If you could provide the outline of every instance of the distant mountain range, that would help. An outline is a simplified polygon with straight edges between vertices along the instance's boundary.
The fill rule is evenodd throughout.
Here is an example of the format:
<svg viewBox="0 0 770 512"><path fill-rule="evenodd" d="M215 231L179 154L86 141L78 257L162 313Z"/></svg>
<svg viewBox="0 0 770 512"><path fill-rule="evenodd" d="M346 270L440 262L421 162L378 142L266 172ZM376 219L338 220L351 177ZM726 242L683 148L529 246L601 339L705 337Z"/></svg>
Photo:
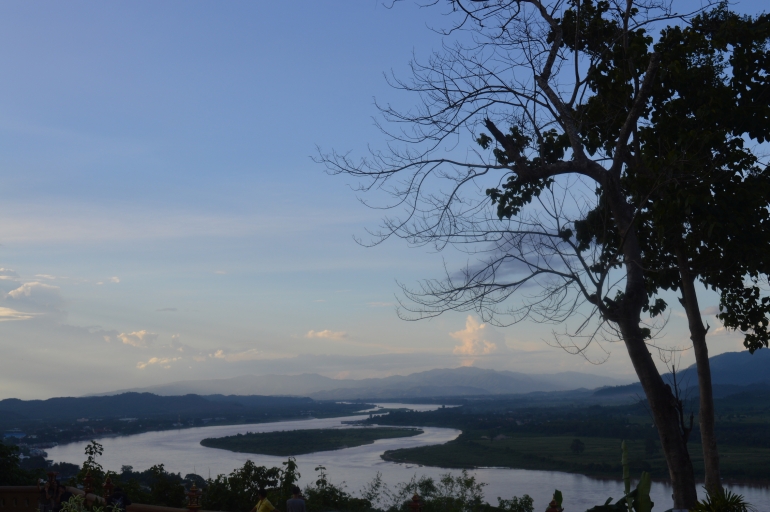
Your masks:
<svg viewBox="0 0 770 512"><path fill-rule="evenodd" d="M216 395L205 397L190 394L183 396L159 396L148 393L124 393L110 396L70 397L51 398L46 400L31 400L9 399L0 400L0 414L3 420L73 420L84 417L91 418L182 416L219 416L241 414L250 409L268 410L278 414L285 410L292 410L304 407L313 407L314 401L308 398L261 396L237 397Z"/></svg>
<svg viewBox="0 0 770 512"><path fill-rule="evenodd" d="M505 395L601 388L596 393L604 396L642 394L640 384L613 378L575 372L534 375L508 371L499 371L470 367L461 367L452 369L437 369L401 376L361 379L334 379L315 374L287 375L247 375L226 379L182 381L156 386L115 391L101 395L113 395L128 392L146 392L164 396L192 394L203 395L242 395L303 396L319 400L396 399L462 396ZM746 351L725 353L711 358L712 377L717 395L729 394L749 385L766 382L770 385L770 350L761 350L752 355ZM686 387L697 387L697 375L694 365L677 373L678 380Z"/></svg>
<svg viewBox="0 0 770 512"><path fill-rule="evenodd" d="M582 388L589 389L623 384L623 380L575 372L535 375L506 371L499 371L468 367L452 369L438 369L401 376L361 379L333 379L316 374L286 375L241 376L228 379L182 381L156 386L123 390L101 394L108 395L131 392L147 392L164 396L192 394L205 395L269 395L302 396L325 400L379 399L396 398L419 398L449 396L520 394L542 391L562 391Z"/></svg>
<svg viewBox="0 0 770 512"><path fill-rule="evenodd" d="M770 350L762 349L751 355L748 351L736 352L728 352L709 358L712 377L712 384L715 397L719 398L755 388L760 389L770 389ZM698 379L695 364L683 370L677 370L676 379L681 389L686 390L691 397L697 394ZM637 382L632 384L604 388L596 391L595 395L600 396L623 395L643 395L641 384ZM673 377L670 373L663 377L669 383L673 383Z"/></svg>

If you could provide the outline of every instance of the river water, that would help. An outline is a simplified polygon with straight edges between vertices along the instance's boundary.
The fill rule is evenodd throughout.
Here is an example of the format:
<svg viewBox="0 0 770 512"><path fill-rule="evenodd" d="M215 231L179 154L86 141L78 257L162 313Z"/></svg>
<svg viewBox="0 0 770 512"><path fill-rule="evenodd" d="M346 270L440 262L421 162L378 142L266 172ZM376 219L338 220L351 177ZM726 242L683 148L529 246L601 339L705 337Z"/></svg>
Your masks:
<svg viewBox="0 0 770 512"><path fill-rule="evenodd" d="M301 420L244 425L215 426L146 433L129 436L103 438L98 441L104 446L104 455L98 460L106 469L119 471L122 465L131 465L136 470L143 470L161 462L169 472L196 473L205 478L223 473L229 473L249 459L258 465L279 466L286 458L251 454L244 454L200 446L200 440L209 437L219 437L241 433L345 427L341 422L366 418L368 414L351 417ZM445 443L457 437L461 431L444 428L420 427L425 433L414 437L378 440L373 444L333 451L297 456L302 486L316 478L314 467L325 465L330 480L337 485L344 482L348 491L355 494L380 472L384 482L392 488L414 476L438 477L448 472L459 473L454 470L382 461L379 456L386 450ZM569 473L498 468L480 468L469 472L486 485L483 494L492 505L497 504L497 497L507 498L528 494L534 498L536 511L545 510L555 488L563 491L565 509L571 512L581 512L612 497L615 501L622 496L623 484L618 480L599 479ZM760 511L770 511L770 487L731 485L730 489L741 494ZM85 441L47 449L49 457L55 461L81 464L84 458ZM672 507L671 490L666 483L654 482L651 492L656 511L660 512ZM401 407L424 411L434 409L435 405L383 404L382 407Z"/></svg>

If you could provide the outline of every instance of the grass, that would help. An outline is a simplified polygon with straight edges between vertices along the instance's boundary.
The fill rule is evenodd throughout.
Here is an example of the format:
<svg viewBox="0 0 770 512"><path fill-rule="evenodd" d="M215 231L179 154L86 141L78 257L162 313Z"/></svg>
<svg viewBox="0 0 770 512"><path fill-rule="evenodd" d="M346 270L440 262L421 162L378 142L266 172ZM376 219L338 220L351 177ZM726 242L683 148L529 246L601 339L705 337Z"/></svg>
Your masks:
<svg viewBox="0 0 770 512"><path fill-rule="evenodd" d="M585 446L584 453L574 454L569 447L576 436L540 436L529 434L516 434L500 440L487 440L472 432L464 434L454 441L441 445L389 451L381 456L386 460L452 468L495 467L506 467L523 469L564 471L594 476L617 477L622 471L620 460L620 440L616 438L580 438ZM770 449L739 446L720 446L721 471L724 478L743 479L767 479L770 474ZM653 477L664 478L668 477L667 465L659 448L654 454L646 453L644 440L627 441L632 474L648 471ZM690 444L689 448L696 475L703 473L701 444Z"/></svg>
<svg viewBox="0 0 770 512"><path fill-rule="evenodd" d="M353 447L372 443L379 439L385 439L416 436L423 433L421 429L407 428L380 427L372 428L317 429L240 434L218 438L208 438L201 441L201 445L208 447L223 449L235 452L280 456L291 456Z"/></svg>

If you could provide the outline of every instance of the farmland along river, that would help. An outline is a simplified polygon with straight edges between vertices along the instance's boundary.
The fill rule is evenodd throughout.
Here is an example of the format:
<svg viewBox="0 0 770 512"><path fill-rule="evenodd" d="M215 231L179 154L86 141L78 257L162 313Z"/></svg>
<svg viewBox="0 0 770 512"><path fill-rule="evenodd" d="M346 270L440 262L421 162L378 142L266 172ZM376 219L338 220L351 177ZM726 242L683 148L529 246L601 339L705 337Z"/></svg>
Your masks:
<svg viewBox="0 0 770 512"><path fill-rule="evenodd" d="M216 426L146 433L122 437L103 438L98 441L104 446L104 455L98 460L106 469L119 471L122 465L131 465L136 470L144 470L155 464L163 463L168 471L185 474L194 472L206 478L222 473L229 473L249 459L260 465L279 466L286 458L233 452L200 446L200 440L209 437L221 437L240 433L344 427L342 421L365 419L368 415L350 417L301 420L244 425ZM453 470L387 462L379 457L386 450L445 443L457 437L461 431L444 428L420 427L425 433L414 437L378 440L372 444L326 452L297 456L302 485L315 480L315 466L325 465L331 481L337 485L344 481L348 491L354 494L380 472L385 483L392 487L408 480L414 475L435 477ZM622 497L623 485L620 480L604 480L568 473L498 468L481 468L469 472L486 485L484 495L491 504L497 505L497 497L507 498L529 494L535 501L535 510L545 510L555 488L564 493L565 509L576 512L601 504L610 496L615 500ZM85 441L47 449L50 458L57 462L83 463ZM746 486L730 486L731 490L742 494L759 510L770 510L770 489L766 487ZM671 489L665 483L653 482L652 499L655 503L654 511L662 512L672 506ZM378 404L388 408L402 407L421 411L436 409L436 405L390 404Z"/></svg>

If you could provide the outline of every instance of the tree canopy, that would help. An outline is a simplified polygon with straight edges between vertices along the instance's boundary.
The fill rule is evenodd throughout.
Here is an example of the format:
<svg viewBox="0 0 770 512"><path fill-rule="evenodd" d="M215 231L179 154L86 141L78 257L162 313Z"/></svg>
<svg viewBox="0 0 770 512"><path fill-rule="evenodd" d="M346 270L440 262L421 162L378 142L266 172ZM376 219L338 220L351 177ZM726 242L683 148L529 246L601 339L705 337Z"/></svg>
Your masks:
<svg viewBox="0 0 770 512"><path fill-rule="evenodd" d="M682 291L703 387L711 388L704 328L697 307L696 280L720 293L720 319L727 328L742 330L750 351L767 345L770 302L761 285L767 282L768 264L762 254L770 247L768 209L770 174L760 151L770 137L770 19L767 15L739 16L725 2L690 14L675 14L667 5L649 1L537 0L496 0L484 2L452 0L447 43L425 62L413 62L410 80L393 79L393 86L418 95L418 107L405 111L383 106L384 119L401 127L388 149L355 161L348 153L320 155L330 172L362 178L362 190L381 189L394 200L387 205L402 212L385 220L380 237L402 237L410 243L462 247L475 257L463 270L406 290L405 310L423 318L452 310L472 310L502 326L527 318L559 324L577 318L577 325L565 331L568 348L581 353L600 336L622 340L648 397L671 473L675 508L688 508L695 503L695 485L686 445L688 432L678 399L656 369L648 347L657 321L669 305L660 297L662 290ZM478 148L459 152L462 140L475 141ZM653 318L643 324L641 312Z"/></svg>

